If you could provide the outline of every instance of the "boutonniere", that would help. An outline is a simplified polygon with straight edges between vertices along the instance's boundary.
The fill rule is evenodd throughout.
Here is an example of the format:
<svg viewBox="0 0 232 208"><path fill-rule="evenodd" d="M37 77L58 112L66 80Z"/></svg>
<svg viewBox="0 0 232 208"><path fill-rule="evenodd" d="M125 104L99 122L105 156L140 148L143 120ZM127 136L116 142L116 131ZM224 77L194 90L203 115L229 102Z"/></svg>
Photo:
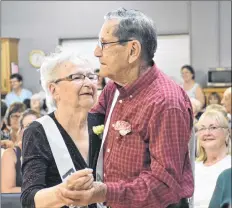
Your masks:
<svg viewBox="0 0 232 208"><path fill-rule="evenodd" d="M104 125L99 125L97 126L93 126L93 132L100 137L101 140L103 135L104 129Z"/></svg>
<svg viewBox="0 0 232 208"><path fill-rule="evenodd" d="M113 126L116 131L119 131L119 134L122 136L124 136L130 133L131 131L131 127L130 123L129 123L125 121L117 121Z"/></svg>

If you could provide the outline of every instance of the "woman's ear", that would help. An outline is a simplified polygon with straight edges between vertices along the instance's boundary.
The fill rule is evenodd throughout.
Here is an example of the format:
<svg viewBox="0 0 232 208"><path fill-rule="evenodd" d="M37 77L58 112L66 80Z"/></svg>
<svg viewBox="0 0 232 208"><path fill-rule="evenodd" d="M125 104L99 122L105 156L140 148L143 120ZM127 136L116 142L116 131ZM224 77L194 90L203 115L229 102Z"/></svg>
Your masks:
<svg viewBox="0 0 232 208"><path fill-rule="evenodd" d="M56 102L59 96L58 91L57 93L57 89L54 83L50 83L48 86L49 91L51 95L53 98L54 100L55 98Z"/></svg>
<svg viewBox="0 0 232 208"><path fill-rule="evenodd" d="M132 41L127 44L130 44L129 55L129 63L133 63L135 61L139 59L141 52L141 45L139 41L135 40Z"/></svg>

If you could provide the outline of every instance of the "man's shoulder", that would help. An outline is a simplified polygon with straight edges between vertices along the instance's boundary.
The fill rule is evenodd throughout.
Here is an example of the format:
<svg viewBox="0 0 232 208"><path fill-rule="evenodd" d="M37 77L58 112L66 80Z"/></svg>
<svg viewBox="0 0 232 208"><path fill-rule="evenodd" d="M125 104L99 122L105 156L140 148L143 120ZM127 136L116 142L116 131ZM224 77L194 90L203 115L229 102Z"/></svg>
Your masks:
<svg viewBox="0 0 232 208"><path fill-rule="evenodd" d="M156 79L152 82L152 85L150 85L150 89L154 97L159 100L164 104L172 104L174 108L175 106L173 105L174 103L178 105L187 101L189 102L189 99L187 95L181 87L181 86L176 83L170 78L166 75L164 73L160 72Z"/></svg>
<svg viewBox="0 0 232 208"><path fill-rule="evenodd" d="M24 88L22 89L23 93L27 94L31 94L32 96L32 92L29 90Z"/></svg>
<svg viewBox="0 0 232 208"><path fill-rule="evenodd" d="M9 98L13 96L14 94L12 91L7 93L5 98Z"/></svg>

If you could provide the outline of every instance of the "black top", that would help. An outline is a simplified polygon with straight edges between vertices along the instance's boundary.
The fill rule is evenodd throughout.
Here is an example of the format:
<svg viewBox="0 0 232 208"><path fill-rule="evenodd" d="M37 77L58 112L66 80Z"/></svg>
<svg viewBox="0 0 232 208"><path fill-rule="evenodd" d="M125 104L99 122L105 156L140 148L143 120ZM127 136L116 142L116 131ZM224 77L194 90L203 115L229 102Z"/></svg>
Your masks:
<svg viewBox="0 0 232 208"><path fill-rule="evenodd" d="M15 166L16 172L16 187L21 187L22 183L22 179L21 166L21 151L20 147L16 146L14 149L16 156L16 162Z"/></svg>
<svg viewBox="0 0 232 208"><path fill-rule="evenodd" d="M47 139L44 130L42 126L39 122L35 121L25 130L23 137L23 146L22 155L23 159L22 168L22 175L23 179L22 186L21 202L23 207L31 208L35 207L34 201L34 197L37 192L42 189L54 186L62 182L53 156ZM88 118L89 144L89 165L88 167L86 163L75 144L71 138L65 130L59 123L56 119L54 113L48 114L55 122L62 136L67 147L74 164L76 170L80 170L89 167L94 170L94 175L95 177L96 165L98 156L101 144L101 139L93 132L92 127L95 126L100 125L104 123L104 119L103 115L97 114L88 114ZM88 207L95 207L95 205Z"/></svg>

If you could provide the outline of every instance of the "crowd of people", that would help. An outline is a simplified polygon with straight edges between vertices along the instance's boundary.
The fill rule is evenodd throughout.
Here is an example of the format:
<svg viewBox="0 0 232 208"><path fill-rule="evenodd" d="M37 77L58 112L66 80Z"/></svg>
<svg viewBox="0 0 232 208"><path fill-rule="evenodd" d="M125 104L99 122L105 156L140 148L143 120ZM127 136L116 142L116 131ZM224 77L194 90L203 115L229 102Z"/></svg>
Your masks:
<svg viewBox="0 0 232 208"><path fill-rule="evenodd" d="M215 92L209 96L209 101L206 105L205 96L201 87L195 80L195 72L192 66L184 65L180 70L184 85L179 86L157 68L156 64L152 61L157 45L156 31L152 21L142 13L136 10L118 9L107 14L99 35L99 42L94 52L101 64L100 69L92 69L88 61L69 51L62 50L45 59L40 70L40 78L43 91L33 94L28 90L23 88L23 77L19 74L12 74L10 78L12 91L1 102L1 193L21 193L21 202L23 207L59 207L76 206L124 208L190 208L189 199L193 198L193 208L215 208L231 206L231 87L226 90L222 98ZM194 172L191 166L189 144L193 128L195 131L196 154L194 160ZM104 124L104 130L96 133L93 129ZM104 77L111 80L106 84ZM48 107L53 106L53 110Z"/></svg>

